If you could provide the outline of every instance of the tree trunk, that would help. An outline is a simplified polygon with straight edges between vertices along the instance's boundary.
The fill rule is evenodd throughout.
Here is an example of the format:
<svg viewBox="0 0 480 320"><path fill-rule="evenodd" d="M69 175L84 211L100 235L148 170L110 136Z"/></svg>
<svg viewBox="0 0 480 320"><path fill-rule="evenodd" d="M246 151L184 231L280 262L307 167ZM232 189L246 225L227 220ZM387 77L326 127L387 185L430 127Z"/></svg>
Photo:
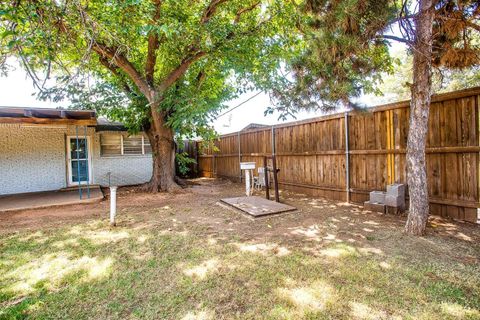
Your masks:
<svg viewBox="0 0 480 320"><path fill-rule="evenodd" d="M407 233L415 235L424 235L429 213L429 202L427 185L426 164L425 151L431 93L431 71L432 49L432 28L434 13L432 0L420 0L419 5L419 14L415 20L416 32L414 47L412 99L410 109L410 123L408 135L407 150L407 177L409 189L409 196L410 202L409 213L405 229Z"/></svg>
<svg viewBox="0 0 480 320"><path fill-rule="evenodd" d="M180 188L175 181L175 154L174 131L166 126L165 125L165 115L157 110L158 105L151 105L151 122L150 127L147 131L147 135L149 139L152 148L153 164L153 168L151 180L145 185L145 190L151 192L168 191L172 191Z"/></svg>

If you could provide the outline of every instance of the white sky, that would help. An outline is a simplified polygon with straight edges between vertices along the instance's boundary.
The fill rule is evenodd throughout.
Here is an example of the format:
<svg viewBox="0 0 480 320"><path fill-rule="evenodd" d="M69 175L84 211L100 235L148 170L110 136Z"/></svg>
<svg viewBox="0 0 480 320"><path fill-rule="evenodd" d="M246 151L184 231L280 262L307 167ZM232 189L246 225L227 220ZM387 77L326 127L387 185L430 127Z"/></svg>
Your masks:
<svg viewBox="0 0 480 320"><path fill-rule="evenodd" d="M25 71L16 65L15 69L10 72L7 77L0 77L0 107L6 106L51 108L62 107L68 107L68 102L55 103L50 101L43 101L37 100L34 94L36 91L31 80L28 77ZM252 122L271 125L277 123L278 113L264 117L264 112L267 106L271 104L267 94L262 93L238 108L214 121L213 125L220 134L237 131ZM244 101L256 93L252 93L247 93L238 98L227 103L229 107L226 111ZM298 120L314 117L320 114L301 112L297 116ZM287 121L295 120L292 118Z"/></svg>
<svg viewBox="0 0 480 320"><path fill-rule="evenodd" d="M34 95L36 91L31 80L27 76L26 72L21 68L18 65L9 72L8 77L0 77L0 107L5 106L32 107L54 108L59 107L68 107L68 102L54 103L50 101L38 101ZM274 124L281 123L278 119L279 114L275 113L270 115L264 116L265 109L271 104L267 94L262 93L231 112L219 118L212 123L219 134L234 132L239 130L251 123L257 123L270 125ZM319 112L307 112L303 111L296 114L296 119L292 118L286 119L289 121L300 120L319 116L323 115ZM249 92L236 99L228 102L229 109L234 107L253 96L256 92ZM375 97L370 96L359 99L364 103L368 105L379 104L375 102ZM390 50L396 50L403 49L401 45L395 44Z"/></svg>

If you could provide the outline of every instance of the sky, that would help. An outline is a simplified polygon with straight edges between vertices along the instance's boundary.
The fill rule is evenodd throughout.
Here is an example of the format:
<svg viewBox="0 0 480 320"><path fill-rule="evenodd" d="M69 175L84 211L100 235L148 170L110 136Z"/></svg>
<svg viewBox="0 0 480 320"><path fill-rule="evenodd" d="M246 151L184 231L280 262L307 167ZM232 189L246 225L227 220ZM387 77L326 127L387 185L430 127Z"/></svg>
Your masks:
<svg viewBox="0 0 480 320"><path fill-rule="evenodd" d="M68 102L54 103L50 101L40 101L36 99L35 94L36 91L31 80L28 77L25 71L13 61L14 68L9 72L7 77L0 77L0 107L30 107L47 108L68 107ZM278 113L270 115L264 116L264 112L270 101L267 94L262 93L257 96L236 109L217 119L213 124L217 132L221 134L238 131L252 122L271 125L278 123ZM236 99L232 100L227 103L228 107L224 112L248 99L256 94L256 92L248 92ZM305 119L321 115L316 113L299 112L297 116L297 120ZM290 117L287 121L294 121L295 119Z"/></svg>
<svg viewBox="0 0 480 320"><path fill-rule="evenodd" d="M68 102L54 103L50 101L38 101L34 95L36 91L26 73L15 61L11 61L9 65L13 65L13 69L9 72L7 77L0 77L0 107L9 107L16 106L20 107L47 108L68 107ZM262 93L230 112L224 115L219 117L212 123L216 131L220 134L230 133L238 131L251 123L257 123L271 125L285 122L278 119L280 114L276 113L265 116L264 111L270 104L270 99L266 93ZM237 98L226 103L229 107L223 112L227 111L254 96L257 92L248 92ZM296 118L289 117L286 122L306 119L321 116L322 112L309 112L304 111L296 113ZM378 104L374 96L361 97L359 101L367 105L372 106ZM392 46L391 50L404 50L399 44Z"/></svg>

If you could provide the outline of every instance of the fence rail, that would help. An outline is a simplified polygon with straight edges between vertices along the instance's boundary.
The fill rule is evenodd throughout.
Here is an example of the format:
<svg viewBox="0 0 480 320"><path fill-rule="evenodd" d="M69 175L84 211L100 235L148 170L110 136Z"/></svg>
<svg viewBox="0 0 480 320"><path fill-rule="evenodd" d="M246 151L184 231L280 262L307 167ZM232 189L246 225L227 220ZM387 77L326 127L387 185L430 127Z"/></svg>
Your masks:
<svg viewBox="0 0 480 320"><path fill-rule="evenodd" d="M200 176L212 177L216 176L238 179L242 178L238 162L255 161L261 167L265 155L276 154L281 188L304 193L314 196L321 196L337 200L349 200L360 203L368 199L368 193L373 190L385 190L388 183L406 183L406 150L409 119L409 102L405 101L373 108L366 112L353 112L346 114L338 114L278 125L271 127L223 135L215 144L218 151L208 148L198 156L198 172ZM427 138L427 171L431 213L477 223L480 191L479 165L480 141L479 134L480 120L479 105L480 87L439 95L432 97Z"/></svg>

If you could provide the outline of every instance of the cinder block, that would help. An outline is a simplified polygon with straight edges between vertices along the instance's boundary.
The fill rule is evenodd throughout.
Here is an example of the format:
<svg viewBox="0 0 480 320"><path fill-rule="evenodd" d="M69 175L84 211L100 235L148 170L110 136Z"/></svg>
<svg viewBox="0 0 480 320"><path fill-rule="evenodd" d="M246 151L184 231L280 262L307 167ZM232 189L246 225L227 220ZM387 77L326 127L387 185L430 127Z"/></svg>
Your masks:
<svg viewBox="0 0 480 320"><path fill-rule="evenodd" d="M385 205L383 204L377 203L373 203L369 201L365 201L367 202L364 202L364 210L366 210L374 212L379 212L384 214L385 212Z"/></svg>
<svg viewBox="0 0 480 320"><path fill-rule="evenodd" d="M384 204L385 202L385 197L386 193L382 191L373 191L371 192L370 193L370 197L369 201L373 203L377 203Z"/></svg>
<svg viewBox="0 0 480 320"><path fill-rule="evenodd" d="M387 194L385 197L385 204L386 206L395 207L405 208L405 197L403 196L396 196Z"/></svg>
<svg viewBox="0 0 480 320"><path fill-rule="evenodd" d="M405 184L390 184L392 185L387 185L387 195L396 196L401 196L405 197Z"/></svg>
<svg viewBox="0 0 480 320"><path fill-rule="evenodd" d="M405 212L405 208L399 207L394 207L386 206L385 210L386 214L400 215L401 214L404 212Z"/></svg>

